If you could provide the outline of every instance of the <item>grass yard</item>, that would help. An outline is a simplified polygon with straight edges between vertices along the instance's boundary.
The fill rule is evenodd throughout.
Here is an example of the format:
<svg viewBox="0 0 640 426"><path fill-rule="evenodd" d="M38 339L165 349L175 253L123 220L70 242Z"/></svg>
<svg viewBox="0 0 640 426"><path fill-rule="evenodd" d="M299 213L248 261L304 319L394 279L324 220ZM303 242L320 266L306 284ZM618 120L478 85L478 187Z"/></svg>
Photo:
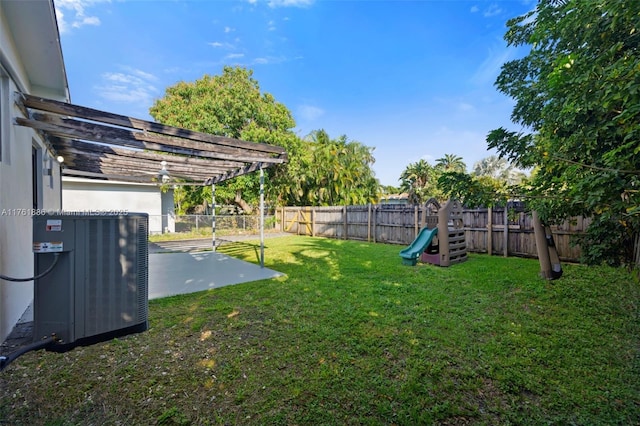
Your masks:
<svg viewBox="0 0 640 426"><path fill-rule="evenodd" d="M502 425L539 424L620 425L640 424L640 286L625 270L566 265L563 279L551 283L539 279L537 260L471 255L468 262L445 269L430 265L402 266L398 246L291 236L267 240L266 266L287 274L285 278L255 282L150 302L150 331L64 353L33 352L18 359L0 375L0 424L15 425L180 425L235 424L360 425L473 424ZM220 250L256 263L256 250L244 244L227 244Z"/></svg>

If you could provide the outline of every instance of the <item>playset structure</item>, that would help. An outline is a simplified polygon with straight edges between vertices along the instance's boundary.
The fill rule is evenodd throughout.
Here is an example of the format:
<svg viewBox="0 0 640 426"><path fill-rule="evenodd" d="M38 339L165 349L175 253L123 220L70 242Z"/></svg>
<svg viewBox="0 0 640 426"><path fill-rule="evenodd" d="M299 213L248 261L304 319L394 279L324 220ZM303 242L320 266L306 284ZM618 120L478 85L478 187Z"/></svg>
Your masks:
<svg viewBox="0 0 640 426"><path fill-rule="evenodd" d="M462 212L462 206L458 200L449 200L441 207L437 201L432 198L425 205L425 210L422 223L423 227L411 244L400 252L403 264L415 266L418 260L428 263L445 267L467 260L465 235L463 227Z"/></svg>

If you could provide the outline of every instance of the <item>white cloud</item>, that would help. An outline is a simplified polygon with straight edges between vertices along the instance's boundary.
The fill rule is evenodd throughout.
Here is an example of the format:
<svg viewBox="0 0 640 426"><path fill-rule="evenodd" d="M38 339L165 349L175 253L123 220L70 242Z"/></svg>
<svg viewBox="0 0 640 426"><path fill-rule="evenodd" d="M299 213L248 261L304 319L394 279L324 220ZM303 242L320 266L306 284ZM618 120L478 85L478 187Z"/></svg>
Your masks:
<svg viewBox="0 0 640 426"><path fill-rule="evenodd" d="M477 13L479 11L479 7L476 5L475 5L471 7L470 12L473 13Z"/></svg>
<svg viewBox="0 0 640 426"><path fill-rule="evenodd" d="M476 106L469 100L470 96L466 96L464 97L434 97L432 101L434 105L438 105L438 109L450 116L456 113L461 114L466 117L471 113L478 112ZM474 97L474 101L478 101L480 100Z"/></svg>
<svg viewBox="0 0 640 426"><path fill-rule="evenodd" d="M225 56L225 59L234 59L241 58L245 56L243 53L233 53Z"/></svg>
<svg viewBox="0 0 640 426"><path fill-rule="evenodd" d="M267 56L265 57L258 57L253 60L253 63L256 64L266 65L267 64L276 64L286 62L288 62L292 60L297 60L303 58L299 56L292 58L288 58L284 56Z"/></svg>
<svg viewBox="0 0 640 426"><path fill-rule="evenodd" d="M268 31L275 31L276 29L275 22L272 20L271 20L267 23Z"/></svg>
<svg viewBox="0 0 640 426"><path fill-rule="evenodd" d="M496 3L492 4L483 12L483 16L486 17L491 17L499 14L502 13L502 10Z"/></svg>
<svg viewBox="0 0 640 426"><path fill-rule="evenodd" d="M211 42L207 43L208 45L213 47L216 48L227 50L233 50L237 48L237 45L232 43L227 42L213 41L215 42Z"/></svg>
<svg viewBox="0 0 640 426"><path fill-rule="evenodd" d="M475 107L471 104L464 102L460 102L457 107L458 111L463 112L470 112L475 110Z"/></svg>
<svg viewBox="0 0 640 426"><path fill-rule="evenodd" d="M307 7L313 4L315 0L269 0L268 4L270 8L283 7Z"/></svg>
<svg viewBox="0 0 640 426"><path fill-rule="evenodd" d="M229 33L235 31L235 28L230 27L226 26L224 28L224 33Z"/></svg>
<svg viewBox="0 0 640 426"><path fill-rule="evenodd" d="M60 33L66 33L72 28L79 28L88 25L99 26L101 23L100 19L96 16L91 16L87 15L86 9L94 4L111 0L55 0L55 9L58 26Z"/></svg>
<svg viewBox="0 0 640 426"><path fill-rule="evenodd" d="M487 57L475 72L471 79L472 82L479 85L493 84L499 73L503 64L515 57L516 52L516 48L511 47L503 48L497 48L493 47L489 49ZM504 43L500 42L500 46Z"/></svg>
<svg viewBox="0 0 640 426"><path fill-rule="evenodd" d="M93 16L91 17L84 17L81 21L75 22L73 23L74 28L78 28L85 25L91 25L98 26L102 23L98 17Z"/></svg>
<svg viewBox="0 0 640 426"><path fill-rule="evenodd" d="M325 111L321 108L311 105L302 105L297 108L298 115L302 120L309 121L314 121L316 120L325 114Z"/></svg>
<svg viewBox="0 0 640 426"><path fill-rule="evenodd" d="M98 92L99 96L109 101L127 103L147 108L153 101L159 92L158 88L153 84L159 80L156 76L141 70L129 67L122 67L122 72L106 72L101 75L102 83L93 88Z"/></svg>

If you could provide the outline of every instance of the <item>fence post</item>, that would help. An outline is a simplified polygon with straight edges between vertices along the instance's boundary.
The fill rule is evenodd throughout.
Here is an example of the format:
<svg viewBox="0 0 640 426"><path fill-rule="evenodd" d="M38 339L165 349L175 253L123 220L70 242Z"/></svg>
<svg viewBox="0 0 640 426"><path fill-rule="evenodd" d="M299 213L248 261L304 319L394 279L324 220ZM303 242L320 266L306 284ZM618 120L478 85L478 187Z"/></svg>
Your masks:
<svg viewBox="0 0 640 426"><path fill-rule="evenodd" d="M347 231L348 233L348 229L347 210L347 205L343 206L343 217L344 225L343 223L344 233L344 239L347 240L348 238Z"/></svg>
<svg viewBox="0 0 640 426"><path fill-rule="evenodd" d="M504 212L504 224L503 245L503 257L508 257L508 205L509 204L505 203Z"/></svg>
<svg viewBox="0 0 640 426"><path fill-rule="evenodd" d="M289 232L291 228L287 229L286 224L287 215L290 214L291 209L290 208L288 209L285 207L283 207L282 212L282 218L283 230L287 232Z"/></svg>
<svg viewBox="0 0 640 426"><path fill-rule="evenodd" d="M310 217L311 215L311 236L314 237L315 237L315 219L316 207L312 207L311 210Z"/></svg>
<svg viewBox="0 0 640 426"><path fill-rule="evenodd" d="M373 206L372 228L373 226L372 234L372 238L374 243L376 243L377 223L377 216L378 205Z"/></svg>
<svg viewBox="0 0 640 426"><path fill-rule="evenodd" d="M418 226L419 218L418 206L417 203L414 207L414 238L417 237L419 230Z"/></svg>
<svg viewBox="0 0 640 426"><path fill-rule="evenodd" d="M492 207L488 207L488 221L487 226L488 230L487 243L487 250L489 255L492 255L492 243L493 227L492 214L493 216Z"/></svg>
<svg viewBox="0 0 640 426"><path fill-rule="evenodd" d="M371 240L371 220L372 206L370 202L368 205L368 213L367 232L367 242L370 242Z"/></svg>

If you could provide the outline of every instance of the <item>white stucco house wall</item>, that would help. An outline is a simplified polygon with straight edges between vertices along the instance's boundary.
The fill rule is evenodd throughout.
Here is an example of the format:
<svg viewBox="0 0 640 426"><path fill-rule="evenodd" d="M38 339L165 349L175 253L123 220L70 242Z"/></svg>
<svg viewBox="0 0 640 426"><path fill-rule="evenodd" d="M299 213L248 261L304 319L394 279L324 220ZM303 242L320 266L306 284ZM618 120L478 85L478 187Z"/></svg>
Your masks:
<svg viewBox="0 0 640 426"><path fill-rule="evenodd" d="M34 259L32 251L32 209L60 209L62 201L60 166L40 135L31 128L14 125L14 118L25 116L14 102L14 92L20 92L66 102L70 102L68 86L53 3L49 1L0 1L0 274L15 277L32 277L34 270ZM33 282L11 282L0 279L0 342L5 339L33 299Z"/></svg>
<svg viewBox="0 0 640 426"><path fill-rule="evenodd" d="M173 188L162 191L158 185L142 183L122 182L90 179L68 176L63 176L62 181L62 206L65 211L100 211L112 213L147 213L149 217L149 233L175 232Z"/></svg>

